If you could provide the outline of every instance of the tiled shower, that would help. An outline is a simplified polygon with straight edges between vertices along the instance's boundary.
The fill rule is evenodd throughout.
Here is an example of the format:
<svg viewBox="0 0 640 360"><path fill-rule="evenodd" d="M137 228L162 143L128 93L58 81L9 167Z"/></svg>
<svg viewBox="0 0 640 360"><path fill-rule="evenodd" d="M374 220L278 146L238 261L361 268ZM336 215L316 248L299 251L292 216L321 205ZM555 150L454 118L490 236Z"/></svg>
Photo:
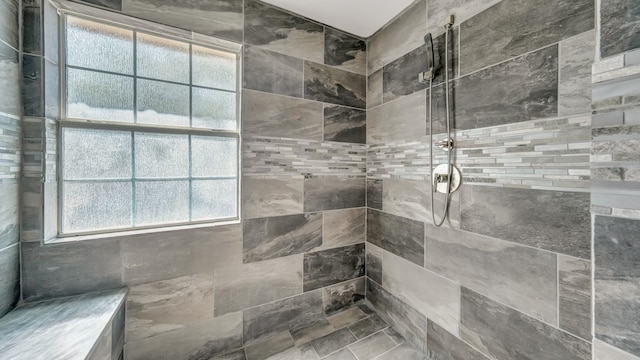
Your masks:
<svg viewBox="0 0 640 360"><path fill-rule="evenodd" d="M92 8L119 13L242 44L242 222L235 224L125 235L78 241L57 241L57 124L60 108L57 12L48 0L3 0L0 6L0 86L0 315L37 301L127 287L124 345L124 359L386 359L553 359L640 360L640 13L640 4L625 0L540 0L418 0L369 39L362 39L258 1L104 0L77 1ZM431 225L431 201L442 207L442 194L430 195L428 97L432 96L436 141L444 136L444 75L437 76L431 93L416 75L427 68L424 34L433 33L438 56L444 62L444 20L450 13L456 16L450 45L450 92L456 147L453 161L463 174L463 185L451 198L448 222L441 229ZM435 149L436 163L445 162L445 152Z"/></svg>

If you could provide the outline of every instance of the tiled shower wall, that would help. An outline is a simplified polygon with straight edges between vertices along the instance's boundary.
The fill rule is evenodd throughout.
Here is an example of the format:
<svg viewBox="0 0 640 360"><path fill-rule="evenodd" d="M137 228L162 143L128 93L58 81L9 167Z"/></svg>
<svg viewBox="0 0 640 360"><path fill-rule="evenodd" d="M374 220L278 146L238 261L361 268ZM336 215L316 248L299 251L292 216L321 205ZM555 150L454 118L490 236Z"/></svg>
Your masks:
<svg viewBox="0 0 640 360"><path fill-rule="evenodd" d="M30 89L24 103L29 127L23 140L34 154L25 168L22 297L26 301L76 294L95 290L129 286L125 356L129 359L201 359L275 337L289 330L309 324L339 310L365 301L364 263L366 172L365 118L366 82L366 50L365 41L254 1L230 0L203 2L133 0L86 1L100 7L244 44L244 75L242 112L243 144L242 154L243 224L45 245L41 241L55 235L55 227L49 226L55 209L55 121L59 111L46 105L58 96L47 77L57 73L57 57L47 51L48 38L55 38L54 27L40 25L42 19L55 21L55 12L49 12L49 3L31 2L25 10L25 37L36 43L25 57L24 87Z"/></svg>
<svg viewBox="0 0 640 360"><path fill-rule="evenodd" d="M409 340L436 359L591 359L591 244L590 219L591 68L595 54L595 8L593 0L560 1L482 0L429 0L416 3L368 41L367 138L367 301ZM426 69L425 33L432 32L442 65L444 61L444 22L448 14L456 15L450 47L450 95L457 148L453 158L463 175L463 187L451 197L450 219L443 228L433 227L431 219L428 128L428 86L418 82L418 73ZM436 141L444 138L444 77L442 73L434 80L433 95L434 131ZM440 149L433 150L437 164L446 161L446 154ZM439 218L444 200L438 193L434 200Z"/></svg>

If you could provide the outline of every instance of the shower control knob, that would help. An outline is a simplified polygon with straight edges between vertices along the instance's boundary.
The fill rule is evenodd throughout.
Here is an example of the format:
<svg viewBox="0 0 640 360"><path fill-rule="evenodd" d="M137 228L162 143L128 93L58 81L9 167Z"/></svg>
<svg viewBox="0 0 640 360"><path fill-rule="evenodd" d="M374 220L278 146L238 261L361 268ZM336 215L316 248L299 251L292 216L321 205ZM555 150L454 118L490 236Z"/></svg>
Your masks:
<svg viewBox="0 0 640 360"><path fill-rule="evenodd" d="M436 145L446 151L448 151L454 148L454 140L450 138L448 139L444 139L440 141L437 142Z"/></svg>

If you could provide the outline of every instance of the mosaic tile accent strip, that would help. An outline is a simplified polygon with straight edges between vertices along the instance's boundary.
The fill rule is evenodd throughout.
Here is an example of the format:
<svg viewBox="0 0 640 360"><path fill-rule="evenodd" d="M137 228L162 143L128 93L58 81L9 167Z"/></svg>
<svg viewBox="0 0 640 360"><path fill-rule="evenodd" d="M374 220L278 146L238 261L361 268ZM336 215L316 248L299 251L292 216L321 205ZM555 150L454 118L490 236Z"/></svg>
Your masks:
<svg viewBox="0 0 640 360"><path fill-rule="evenodd" d="M21 136L20 119L12 115L0 113L0 184L7 183L16 183L20 176L20 158Z"/></svg>

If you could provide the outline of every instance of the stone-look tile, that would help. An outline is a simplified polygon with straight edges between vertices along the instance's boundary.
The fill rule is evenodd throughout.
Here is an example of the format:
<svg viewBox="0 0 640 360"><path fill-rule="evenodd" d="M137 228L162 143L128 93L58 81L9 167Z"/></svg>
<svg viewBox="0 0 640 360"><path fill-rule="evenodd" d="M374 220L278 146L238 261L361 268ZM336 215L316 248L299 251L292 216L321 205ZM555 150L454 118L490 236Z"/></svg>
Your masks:
<svg viewBox="0 0 640 360"><path fill-rule="evenodd" d="M324 212L323 239L323 246L319 249L326 249L339 247L365 242L365 233L366 212L365 208L356 208L354 209L348 209Z"/></svg>
<svg viewBox="0 0 640 360"><path fill-rule="evenodd" d="M346 179L326 176L305 179L304 186L304 212L330 210L350 208L361 207L365 206L366 198L366 178L350 178Z"/></svg>
<svg viewBox="0 0 640 360"><path fill-rule="evenodd" d="M284 331L245 347L246 360L263 360L288 349L294 347L294 343L288 331Z"/></svg>
<svg viewBox="0 0 640 360"><path fill-rule="evenodd" d="M595 31L591 30L572 38L560 42L559 55L560 53L559 66L558 111L559 116L589 113L591 112L591 71L595 56L594 48L595 46Z"/></svg>
<svg viewBox="0 0 640 360"><path fill-rule="evenodd" d="M469 129L506 124L541 118L557 116L558 103L558 46L554 45L461 78L455 82L455 129Z"/></svg>
<svg viewBox="0 0 640 360"><path fill-rule="evenodd" d="M46 118L53 119L59 119L60 115L59 105L60 107L60 91L59 70L58 66L45 59L44 62L44 68L45 72L44 77L44 112Z"/></svg>
<svg viewBox="0 0 640 360"><path fill-rule="evenodd" d="M111 321L112 337L112 355L118 356L123 350L125 338L126 306L127 305L123 303L117 312L113 317Z"/></svg>
<svg viewBox="0 0 640 360"><path fill-rule="evenodd" d="M244 88L254 90L296 97L303 97L303 60L289 56L262 49L255 46L245 46L243 63L244 69Z"/></svg>
<svg viewBox="0 0 640 360"><path fill-rule="evenodd" d="M212 310L214 297L213 286L213 274L199 274L195 275L130 287L130 291L127 297L127 342L134 341L158 335L173 330L182 328L188 324L213 317Z"/></svg>
<svg viewBox="0 0 640 360"><path fill-rule="evenodd" d="M2 198L2 204L0 204L0 249L3 249L20 241L19 236L19 228L20 218L19 209L20 205L19 190L19 184L3 183L0 186L0 198ZM16 132L16 142L19 136ZM3 150L7 148L3 144ZM362 228L364 234L364 225ZM364 221L364 214L363 216L363 223Z"/></svg>
<svg viewBox="0 0 640 360"><path fill-rule="evenodd" d="M424 266L424 224L421 222L369 209L367 215L367 241L381 248L404 258L421 266Z"/></svg>
<svg viewBox="0 0 640 360"><path fill-rule="evenodd" d="M299 58L307 59L320 63L324 62L324 41L323 26L256 1L248 0L245 4L245 32L244 41L249 44L258 45L263 48L279 52Z"/></svg>
<svg viewBox="0 0 640 360"><path fill-rule="evenodd" d="M20 0L8 0L0 2L0 13L2 16L0 19L0 39L10 45L15 49L19 49L19 28Z"/></svg>
<svg viewBox="0 0 640 360"><path fill-rule="evenodd" d="M242 311L215 318L201 321L188 326L152 337L133 342L128 342L125 346L125 351L128 359L134 360L159 359L208 359L231 349L236 349L242 347Z"/></svg>
<svg viewBox="0 0 640 360"><path fill-rule="evenodd" d="M455 14L455 22L459 24L476 15L482 11L501 1L499 0L431 0L428 2L427 23L427 32L436 35L444 32L443 25L449 15Z"/></svg>
<svg viewBox="0 0 640 360"><path fill-rule="evenodd" d="M242 131L244 136L268 136L322 141L323 133L323 105L316 102L249 90L244 90L243 96Z"/></svg>
<svg viewBox="0 0 640 360"><path fill-rule="evenodd" d="M372 280L382 285L382 264L383 250L376 246L371 243L367 242L366 245L366 275Z"/></svg>
<svg viewBox="0 0 640 360"><path fill-rule="evenodd" d="M34 301L48 298L70 296L95 291L118 288L122 286L122 268L120 256L120 241L103 239L96 241L72 242L60 244L43 246L38 242L22 242L22 286L23 298L28 301Z"/></svg>
<svg viewBox="0 0 640 360"><path fill-rule="evenodd" d="M43 93L42 62L42 57L38 56L22 55L23 66L22 69L23 74L22 87L23 116L43 117L44 113L43 107L44 105Z"/></svg>
<svg viewBox="0 0 640 360"><path fill-rule="evenodd" d="M426 354L421 351L417 350L413 347L407 344L403 344L391 350L376 358L376 360L427 360Z"/></svg>
<svg viewBox="0 0 640 360"><path fill-rule="evenodd" d="M597 339L593 339L593 346L594 360L639 360L640 358L623 351L617 348Z"/></svg>
<svg viewBox="0 0 640 360"><path fill-rule="evenodd" d="M436 274L388 252L383 252L383 287L391 293L445 328L454 334L458 333L460 317L460 286Z"/></svg>
<svg viewBox="0 0 640 360"><path fill-rule="evenodd" d="M263 339L283 331L297 329L306 326L324 319L322 297L322 290L316 290L292 297L256 307L250 309L244 310L244 343L248 344L258 340Z"/></svg>
<svg viewBox="0 0 640 360"><path fill-rule="evenodd" d="M368 76L367 85L367 109L369 109L379 105L383 103L383 73L382 69L381 69Z"/></svg>
<svg viewBox="0 0 640 360"><path fill-rule="evenodd" d="M406 304L374 282L367 280L367 302L376 312L408 341L419 349L423 349L425 345L427 326L427 320L425 316L410 306Z"/></svg>
<svg viewBox="0 0 640 360"><path fill-rule="evenodd" d="M303 213L303 196L304 180L291 178L267 179L252 177L243 177L243 194L242 192L243 215L244 219L249 219L284 215L299 214Z"/></svg>
<svg viewBox="0 0 640 360"><path fill-rule="evenodd" d="M559 297L559 324L560 328L589 341L591 338L591 312L592 294L591 265L590 261L572 258L562 255L558 255L559 287L558 285Z"/></svg>
<svg viewBox="0 0 640 360"><path fill-rule="evenodd" d="M299 347L308 343L311 341L331 333L336 330L327 320L323 319L324 320L319 321L308 326L303 327L299 329L292 330L290 331L291 335L295 343L295 345Z"/></svg>
<svg viewBox="0 0 640 360"><path fill-rule="evenodd" d="M318 360L319 358L311 345L305 345L299 348L297 347L293 348L272 356L265 360Z"/></svg>
<svg viewBox="0 0 640 360"><path fill-rule="evenodd" d="M364 303L365 297L365 277L352 280L336 285L323 288L323 307L325 314L330 315L343 310L354 306L358 304Z"/></svg>
<svg viewBox="0 0 640 360"><path fill-rule="evenodd" d="M595 289L595 336L601 340L636 356L640 356L640 324L637 316L640 309L640 243L637 238L640 233L640 220L636 220L601 216L596 216L594 225Z"/></svg>
<svg viewBox="0 0 640 360"><path fill-rule="evenodd" d="M532 359L567 360L584 360L591 359L591 345L587 342L527 316L465 288L462 288L461 328L460 330L461 338L487 355L499 359L519 359L528 358Z"/></svg>
<svg viewBox="0 0 640 360"><path fill-rule="evenodd" d="M328 317L327 319L332 326L336 329L340 329L351 325L362 319L366 318L368 315L358 307L354 307Z"/></svg>
<svg viewBox="0 0 640 360"><path fill-rule="evenodd" d="M349 348L359 360L372 360L381 354L397 346L393 339L383 332L379 332L371 336L349 346Z"/></svg>
<svg viewBox="0 0 640 360"><path fill-rule="evenodd" d="M637 3L621 0L602 0L600 6L600 17L601 21L600 28L600 51L602 58L607 57L622 53L629 50L640 48L640 35L637 30L640 25L640 9Z"/></svg>
<svg viewBox="0 0 640 360"><path fill-rule="evenodd" d="M365 75L366 73L366 43L365 41L331 28L326 27L325 32L324 45L325 47L324 64L333 66L345 70Z"/></svg>
<svg viewBox="0 0 640 360"><path fill-rule="evenodd" d="M78 1L107 8L112 10L116 10L118 11L122 10L122 0L80 0Z"/></svg>
<svg viewBox="0 0 640 360"><path fill-rule="evenodd" d="M327 66L305 61L304 64L304 98L306 99L319 101L364 109L366 106L366 76L357 74Z"/></svg>
<svg viewBox="0 0 640 360"><path fill-rule="evenodd" d="M21 82L18 52L0 41L0 86L3 90L3 95L0 99L0 111L6 113L16 115L22 115L22 109L20 83Z"/></svg>
<svg viewBox="0 0 640 360"><path fill-rule="evenodd" d="M362 110L339 106L327 105L324 109L324 140L341 142L366 144L366 111Z"/></svg>
<svg viewBox="0 0 640 360"><path fill-rule="evenodd" d="M373 144L394 141L404 141L424 139L427 127L426 124L427 119L426 114L426 91L420 91L410 95L406 96L378 107L368 110L367 115L367 144Z"/></svg>
<svg viewBox="0 0 640 360"><path fill-rule="evenodd" d="M55 64L59 64L59 19L60 17L57 12L57 8L50 2L45 1L43 11L43 26L46 30L44 36L44 57Z"/></svg>
<svg viewBox="0 0 640 360"><path fill-rule="evenodd" d="M214 314L217 316L277 300L301 293L302 287L302 255L276 259L216 270L214 274L215 278L215 307Z"/></svg>
<svg viewBox="0 0 640 360"><path fill-rule="evenodd" d="M427 353L430 359L437 360L453 359L460 360L488 360L488 358L472 347L431 320L428 320L427 337Z"/></svg>
<svg viewBox="0 0 640 360"><path fill-rule="evenodd" d="M39 55L42 55L42 31L41 33L42 10L41 6L31 6L25 5L22 10L22 48L24 53Z"/></svg>
<svg viewBox="0 0 640 360"><path fill-rule="evenodd" d="M372 74L373 72L410 51L424 44L423 38L426 33L426 0L421 0L407 9L391 23L368 40L368 74Z"/></svg>
<svg viewBox="0 0 640 360"><path fill-rule="evenodd" d="M216 269L242 264L242 225L237 225L224 226L177 231L153 233L122 238L122 252L124 272L124 282L128 285L135 285L194 274L211 272Z"/></svg>
<svg viewBox="0 0 640 360"><path fill-rule="evenodd" d="M359 339L364 339L370 335L375 333L388 327L389 325L377 315L374 314L367 317L348 327L351 332Z"/></svg>
<svg viewBox="0 0 640 360"><path fill-rule="evenodd" d="M93 350L91 354L88 358L90 360L111 360L112 358L111 350L112 346L111 340L112 340L111 328L108 325L104 330L100 337L95 344Z"/></svg>
<svg viewBox="0 0 640 360"><path fill-rule="evenodd" d="M308 213L310 214L291 215L276 217L245 220L243 224L243 241L244 263L248 263L303 253L322 245L322 213Z"/></svg>
<svg viewBox="0 0 640 360"><path fill-rule="evenodd" d="M345 348L330 355L322 359L327 360L360 360L347 348Z"/></svg>
<svg viewBox="0 0 640 360"><path fill-rule="evenodd" d="M246 360L244 349L240 349L226 354L214 357L212 360Z"/></svg>
<svg viewBox="0 0 640 360"><path fill-rule="evenodd" d="M20 253L20 246L18 244L0 250L0 316L3 316L13 308L19 299L20 293Z"/></svg>
<svg viewBox="0 0 640 360"><path fill-rule="evenodd" d="M367 179L367 198L366 203L367 207L379 210L382 210L383 180L373 179Z"/></svg>
<svg viewBox="0 0 640 360"><path fill-rule="evenodd" d="M125 14L184 29L191 30L197 33L226 39L241 43L243 36L243 15L242 2L235 0L224 0L212 2L206 2L182 0L160 2L152 0L94 0L97 1L122 2L122 10Z"/></svg>
<svg viewBox="0 0 640 360"><path fill-rule="evenodd" d="M388 335L397 345L401 344L405 342L405 339L396 331L392 328L391 327L385 330L384 329L384 333Z"/></svg>
<svg viewBox="0 0 640 360"><path fill-rule="evenodd" d="M304 254L303 281L303 288L305 292L353 279L361 277L365 275L365 244L356 244L356 245Z"/></svg>
<svg viewBox="0 0 640 360"><path fill-rule="evenodd" d="M383 187L383 205L382 210L387 213L395 215L420 221L425 221L425 219L430 219L431 211L430 207L431 197L429 183L425 181L398 179L385 179Z"/></svg>
<svg viewBox="0 0 640 360"><path fill-rule="evenodd" d="M554 0L544 0L534 3L523 0L509 0L500 2L461 24L461 37L460 42L465 45L461 47L461 73L465 74L551 44L572 36L594 29L594 2L589 0L560 1Z"/></svg>
<svg viewBox="0 0 640 360"><path fill-rule="evenodd" d="M357 341L357 340L353 335L347 328L343 328L332 333L324 336L315 340L310 343L314 348L317 354L322 358Z"/></svg>
<svg viewBox="0 0 640 360"><path fill-rule="evenodd" d="M458 231L427 225L426 260L426 268L431 270L466 287L484 294L531 316L552 324L557 323L556 255L545 251L541 251L509 242L462 231Z"/></svg>
<svg viewBox="0 0 640 360"><path fill-rule="evenodd" d="M462 213L461 228L468 231L516 242L526 245L585 259L590 259L590 195L586 193L525 189L500 188L481 186L462 186L461 209Z"/></svg>

